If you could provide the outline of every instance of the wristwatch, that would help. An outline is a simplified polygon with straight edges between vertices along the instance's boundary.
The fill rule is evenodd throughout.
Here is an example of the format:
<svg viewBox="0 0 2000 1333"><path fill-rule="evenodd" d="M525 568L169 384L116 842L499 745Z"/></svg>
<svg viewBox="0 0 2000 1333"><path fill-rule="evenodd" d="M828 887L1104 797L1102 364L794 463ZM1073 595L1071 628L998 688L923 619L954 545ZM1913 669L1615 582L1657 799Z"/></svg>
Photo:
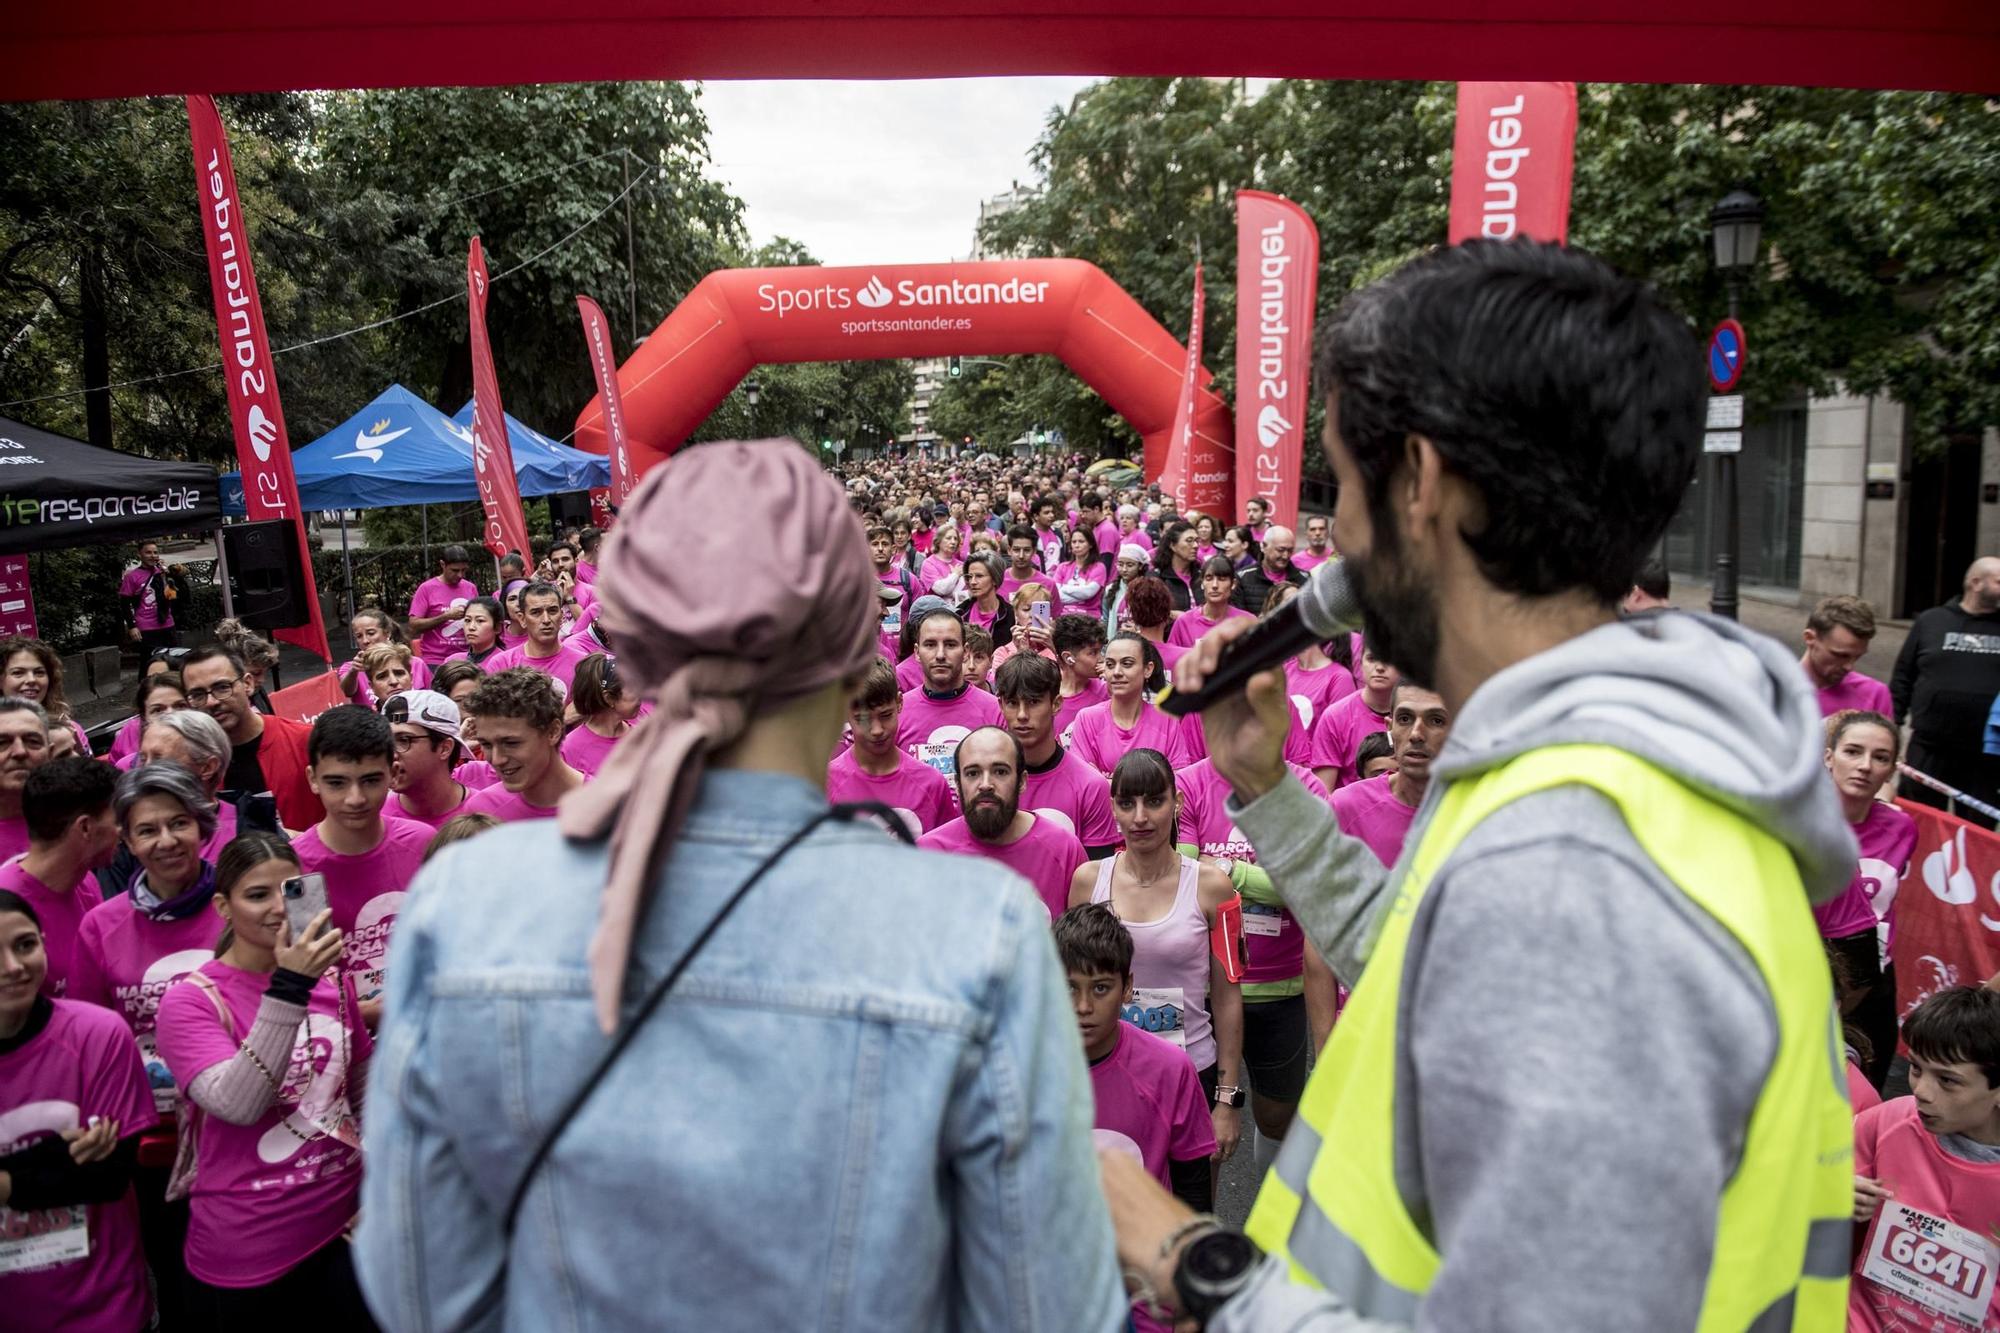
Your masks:
<svg viewBox="0 0 2000 1333"><path fill-rule="evenodd" d="M1214 1099L1214 1105L1241 1109L1245 1102L1245 1093L1241 1087L1223 1084L1219 1084Z"/></svg>
<svg viewBox="0 0 2000 1333"><path fill-rule="evenodd" d="M1246 1286L1264 1256L1261 1250L1241 1232L1217 1228L1200 1234L1183 1248L1175 1268L1174 1283L1182 1315L1193 1319L1198 1328L1205 1328L1210 1316Z"/></svg>

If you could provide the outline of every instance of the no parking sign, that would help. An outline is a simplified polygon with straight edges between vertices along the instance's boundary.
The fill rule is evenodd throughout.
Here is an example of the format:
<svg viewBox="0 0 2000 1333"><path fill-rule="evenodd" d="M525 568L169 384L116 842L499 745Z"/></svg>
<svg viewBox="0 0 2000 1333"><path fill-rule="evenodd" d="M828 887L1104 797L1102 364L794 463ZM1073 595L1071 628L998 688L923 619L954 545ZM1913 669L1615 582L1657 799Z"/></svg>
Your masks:
<svg viewBox="0 0 2000 1333"><path fill-rule="evenodd" d="M1735 319L1729 318L1717 325L1709 337L1707 351L1707 370L1714 392L1722 394L1730 393L1740 381L1746 354L1744 331Z"/></svg>

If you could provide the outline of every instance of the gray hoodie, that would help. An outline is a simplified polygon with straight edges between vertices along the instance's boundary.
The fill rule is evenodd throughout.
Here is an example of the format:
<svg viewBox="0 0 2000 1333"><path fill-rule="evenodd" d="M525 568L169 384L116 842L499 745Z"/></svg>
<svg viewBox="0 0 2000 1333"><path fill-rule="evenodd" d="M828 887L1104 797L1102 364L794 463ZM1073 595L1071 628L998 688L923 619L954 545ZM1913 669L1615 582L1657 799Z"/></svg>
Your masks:
<svg viewBox="0 0 2000 1333"><path fill-rule="evenodd" d="M1401 1196L1444 1260L1416 1319L1419 1329L1692 1329L1709 1271L1717 1203L1739 1157L1748 1119L1777 1046L1776 1018L1749 955L1652 865L1608 799L1578 786L1528 796L1472 831L1440 867L1414 919L1401 991L1395 1170ZM1824 742L1817 702L1794 658L1773 642L1716 618L1670 611L1606 625L1495 675L1477 690L1456 721L1396 871L1385 871L1294 778L1233 814L1287 903L1337 975L1353 982L1377 934L1377 913L1448 783L1480 774L1530 749L1567 742L1603 742L1647 759L1752 820L1791 849L1811 900L1828 901L1848 885L1859 855L1822 762ZM1277 1261L1266 1261L1253 1284L1209 1321L1212 1333L1335 1333L1389 1327L1360 1319L1333 1294L1288 1285Z"/></svg>

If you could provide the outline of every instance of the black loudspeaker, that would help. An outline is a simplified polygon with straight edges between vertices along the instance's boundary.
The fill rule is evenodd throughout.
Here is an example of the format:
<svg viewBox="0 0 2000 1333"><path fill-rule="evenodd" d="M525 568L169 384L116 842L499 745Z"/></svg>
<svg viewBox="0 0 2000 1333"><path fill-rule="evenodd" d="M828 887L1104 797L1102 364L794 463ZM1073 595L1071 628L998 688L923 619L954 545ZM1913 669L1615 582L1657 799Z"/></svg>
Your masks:
<svg viewBox="0 0 2000 1333"><path fill-rule="evenodd" d="M235 615L244 625L260 631L305 625L311 622L304 594L305 581L295 524L287 519L227 525L221 530Z"/></svg>
<svg viewBox="0 0 2000 1333"><path fill-rule="evenodd" d="M593 524L588 492L553 493L548 498L553 530L558 535L568 527L582 528Z"/></svg>

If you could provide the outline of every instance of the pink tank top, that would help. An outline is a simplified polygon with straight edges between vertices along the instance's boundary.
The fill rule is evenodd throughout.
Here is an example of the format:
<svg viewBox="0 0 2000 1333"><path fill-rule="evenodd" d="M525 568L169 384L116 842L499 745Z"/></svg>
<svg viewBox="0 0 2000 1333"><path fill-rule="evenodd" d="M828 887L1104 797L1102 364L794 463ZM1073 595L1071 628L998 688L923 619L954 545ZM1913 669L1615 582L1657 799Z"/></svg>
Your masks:
<svg viewBox="0 0 2000 1333"><path fill-rule="evenodd" d="M1216 1054L1207 996L1210 969L1207 925L1198 897L1199 862L1182 856L1176 896L1166 915L1154 921L1138 922L1120 917L1134 940L1133 974L1134 1002L1124 1005L1122 1019L1184 1048L1198 1072L1215 1064ZM1091 902L1111 906L1111 887L1114 864L1122 853L1102 860Z"/></svg>

